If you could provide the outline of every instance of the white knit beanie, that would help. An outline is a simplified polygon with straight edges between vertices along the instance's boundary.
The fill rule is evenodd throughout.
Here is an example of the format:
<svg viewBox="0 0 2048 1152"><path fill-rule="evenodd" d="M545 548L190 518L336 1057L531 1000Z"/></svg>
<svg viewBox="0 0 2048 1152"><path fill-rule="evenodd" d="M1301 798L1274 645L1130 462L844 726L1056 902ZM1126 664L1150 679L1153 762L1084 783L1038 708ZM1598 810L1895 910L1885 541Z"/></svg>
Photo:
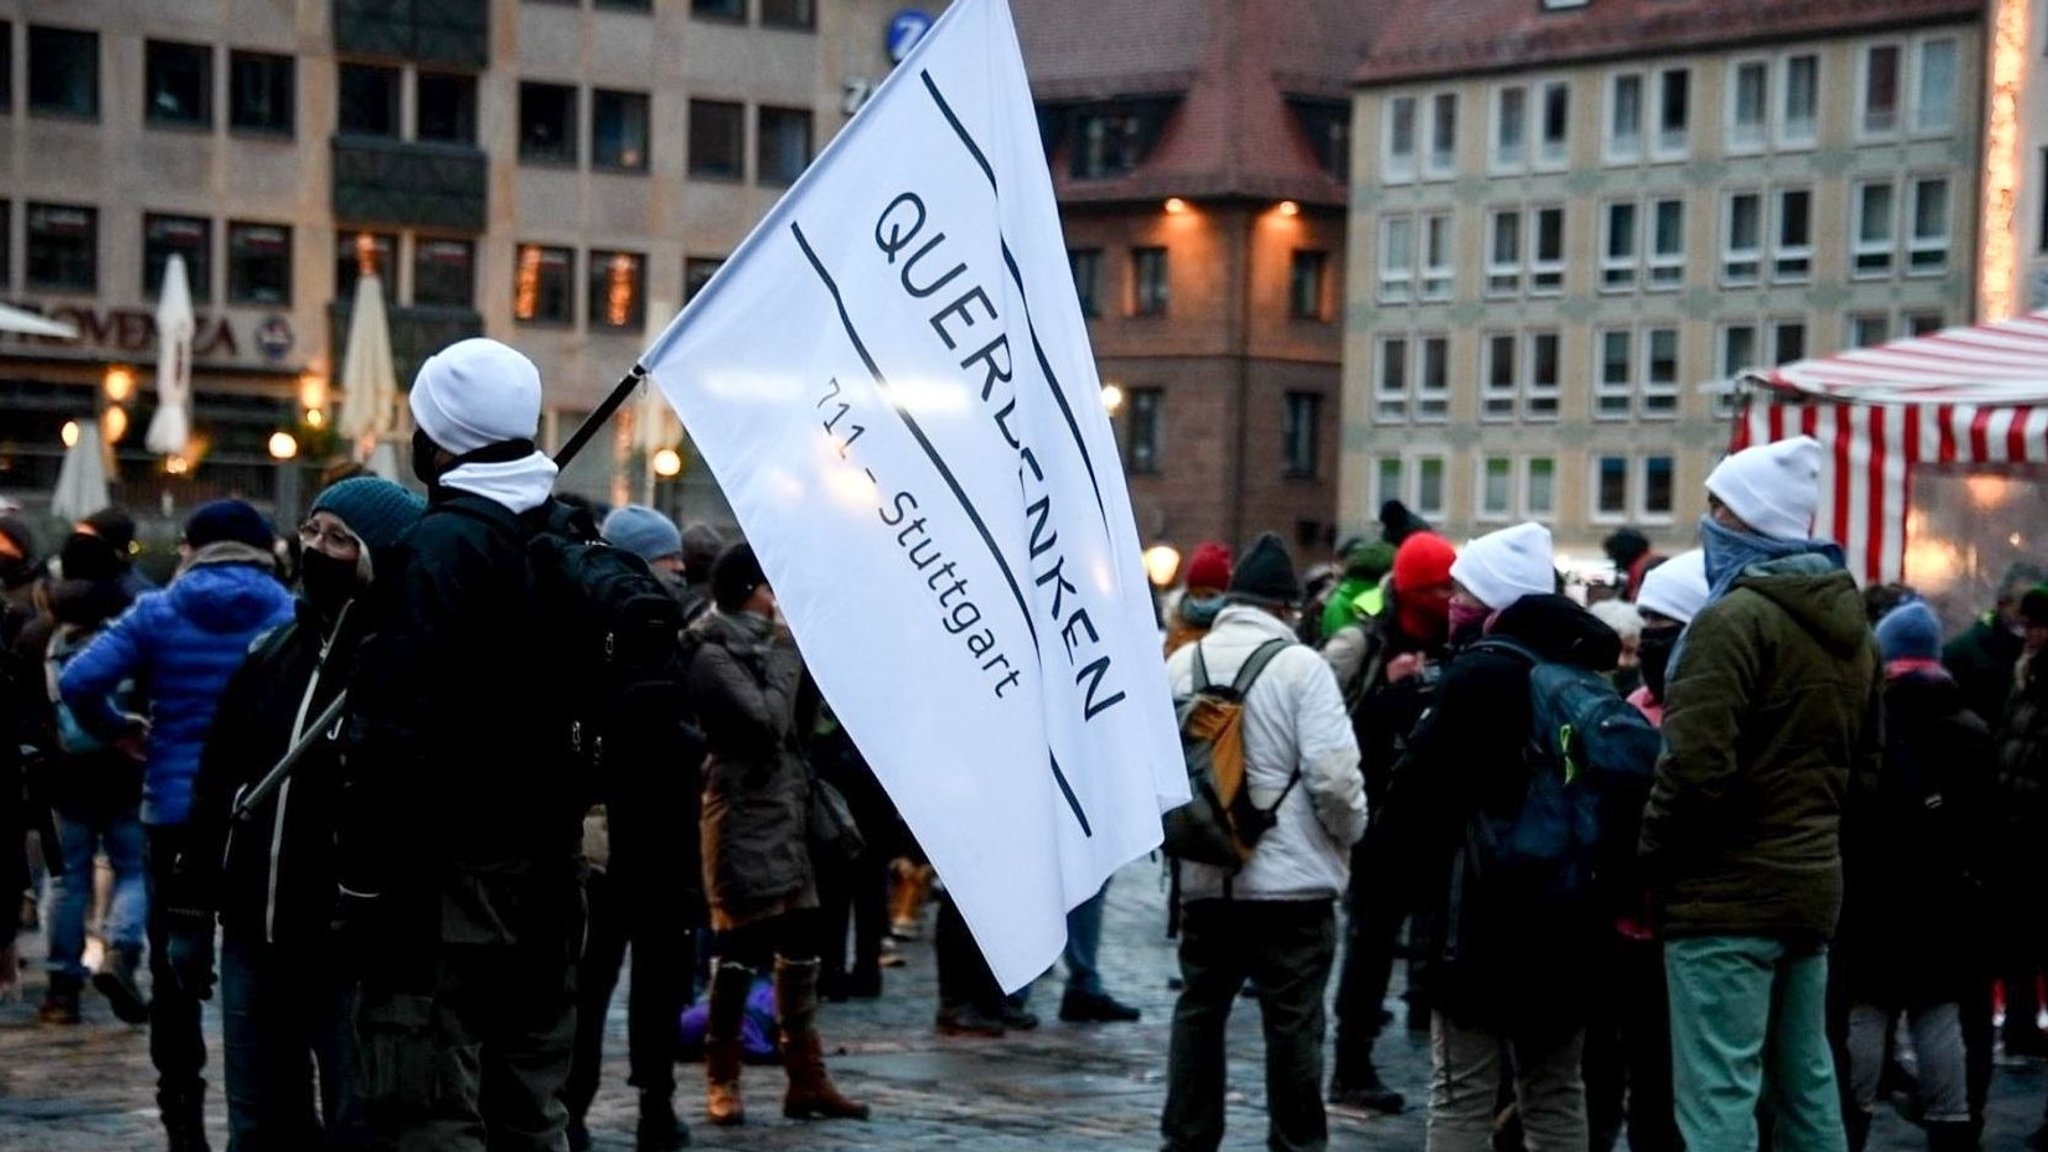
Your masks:
<svg viewBox="0 0 2048 1152"><path fill-rule="evenodd" d="M1499 612L1525 596L1550 594L1556 590L1556 573L1553 566L1552 539L1548 530L1538 523L1524 523L1483 536L1461 549L1451 568L1451 577L1488 608Z"/></svg>
<svg viewBox="0 0 2048 1152"><path fill-rule="evenodd" d="M1745 449L1723 460L1710 474L1706 482L1707 490L1761 537L1795 541L1809 539L1820 499L1819 479L1823 448L1814 438L1803 436Z"/></svg>
<svg viewBox="0 0 2048 1152"><path fill-rule="evenodd" d="M483 337L458 341L429 358L419 370L410 393L410 406L416 424L436 446L458 455L506 441L534 439L538 432L542 393L539 371L527 357L501 342Z"/></svg>
<svg viewBox="0 0 2048 1152"><path fill-rule="evenodd" d="M1682 624L1689 623L1706 604L1710 596L1710 587L1705 574L1705 555L1702 550L1694 549L1666 561L1651 569L1644 578L1636 603L1639 610L1656 613Z"/></svg>

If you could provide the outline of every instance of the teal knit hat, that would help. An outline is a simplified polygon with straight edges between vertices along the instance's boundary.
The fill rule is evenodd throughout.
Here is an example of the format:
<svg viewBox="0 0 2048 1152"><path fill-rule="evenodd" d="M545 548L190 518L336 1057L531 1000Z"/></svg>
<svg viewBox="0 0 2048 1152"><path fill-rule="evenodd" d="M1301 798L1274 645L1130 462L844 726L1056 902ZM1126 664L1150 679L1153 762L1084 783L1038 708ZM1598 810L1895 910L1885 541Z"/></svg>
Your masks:
<svg viewBox="0 0 2048 1152"><path fill-rule="evenodd" d="M425 502L420 496L393 482L373 476L359 476L340 481L323 491L313 504L311 512L327 512L337 517L373 552L380 552L394 545L425 511Z"/></svg>

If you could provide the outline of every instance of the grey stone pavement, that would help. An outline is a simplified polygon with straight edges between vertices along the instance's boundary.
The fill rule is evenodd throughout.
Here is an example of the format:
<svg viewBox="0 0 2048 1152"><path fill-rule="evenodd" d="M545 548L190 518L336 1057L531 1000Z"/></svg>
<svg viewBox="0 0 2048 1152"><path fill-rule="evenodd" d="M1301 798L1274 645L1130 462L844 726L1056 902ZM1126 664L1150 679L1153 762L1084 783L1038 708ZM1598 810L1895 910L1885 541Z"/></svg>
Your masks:
<svg viewBox="0 0 2048 1152"><path fill-rule="evenodd" d="M1175 965L1172 943L1163 938L1165 888L1156 865L1139 862L1117 877L1108 909L1103 961L1110 988L1145 1011L1138 1025L1075 1026L1058 1023L1059 978L1041 980L1035 996L1043 1027L997 1040L941 1038L932 1029L935 995L930 944L906 944L907 967L888 970L883 1000L827 1006L822 1023L835 1076L848 1093L874 1105L872 1122L792 1123L780 1118L781 1074L772 1067L749 1067L745 1077L750 1119L744 1128L717 1130L695 1123L703 1105L698 1067L679 1068L678 1108L692 1123L698 1149L853 1150L941 1147L984 1152L1052 1152L1063 1149L1146 1149L1156 1147ZM96 1152L163 1147L155 1116L145 1032L114 1021L103 1000L88 994L85 1024L74 1028L41 1027L34 1018L43 978L35 965L22 1003L0 1006L0 1150L7 1152ZM1379 1047L1386 1079L1412 1101L1408 1114L1389 1118L1332 1112L1332 1149L1421 1150L1428 1044L1396 1026ZM1228 1150L1264 1147L1264 1088L1256 1004L1244 999L1232 1021ZM2023 1062L2000 1070L1987 1150L2022 1150L2048 1095L2048 1066ZM604 1081L590 1121L599 1150L630 1150L634 1099L625 1084L623 990L612 1011ZM1925 1147L1918 1130L1882 1110L1872 1147L1890 1151ZM217 1084L208 1101L214 1147L225 1148L223 1108ZM219 1012L210 1005L206 1025L217 1071Z"/></svg>

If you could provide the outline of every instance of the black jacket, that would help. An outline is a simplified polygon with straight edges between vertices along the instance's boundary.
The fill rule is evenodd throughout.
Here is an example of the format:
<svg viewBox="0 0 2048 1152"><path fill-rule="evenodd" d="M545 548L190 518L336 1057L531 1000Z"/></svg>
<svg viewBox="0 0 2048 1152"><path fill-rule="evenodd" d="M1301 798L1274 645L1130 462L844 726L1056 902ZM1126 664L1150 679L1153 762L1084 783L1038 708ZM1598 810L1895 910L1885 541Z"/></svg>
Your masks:
<svg viewBox="0 0 2048 1152"><path fill-rule="evenodd" d="M529 593L528 544L545 523L543 509L519 517L489 499L443 490L381 568L372 598L374 635L363 644L351 681L338 843L341 883L350 890L383 896L385 928L403 941L490 944L529 943L570 946L579 928L581 827L591 794L563 756L551 756L554 671L540 658L535 636L545 609Z"/></svg>
<svg viewBox="0 0 2048 1152"><path fill-rule="evenodd" d="M352 608L331 628L301 599L295 621L260 639L223 694L195 779L192 809L178 871L180 906L219 915L229 935L300 950L323 947L328 939L336 875L334 835L340 785L338 748L330 728L296 764L284 784L244 822L234 822L230 812L242 793L264 778L287 751L301 722L309 727L348 682L363 632L363 614Z"/></svg>
<svg viewBox="0 0 2048 1152"><path fill-rule="evenodd" d="M1833 952L1853 999L1895 1009L1928 1005L1964 996L1976 953L1966 942L1978 935L1981 882L1988 859L1985 831L1990 797L1991 737L1953 680L1939 674L1913 673L1890 680L1884 691L1885 752L1877 777L1860 774L1851 778L1843 812L1844 905Z"/></svg>
<svg viewBox="0 0 2048 1152"><path fill-rule="evenodd" d="M1962 690L1966 705L1988 725L1996 726L1999 722L2014 684L2016 666L2023 652L2024 640L2005 626L1995 613L1979 620L1948 643L1943 650L1943 662Z"/></svg>
<svg viewBox="0 0 2048 1152"><path fill-rule="evenodd" d="M1434 705L1419 723L1394 773L1383 816L1404 858L1419 879L1418 931L1429 972L1427 993L1436 1007L1469 1028L1570 1029L1580 1024L1590 954L1600 938L1596 917L1573 925L1526 923L1515 908L1490 905L1480 891L1453 885L1454 864L1464 845L1468 823L1477 814L1508 817L1518 810L1529 782L1525 751L1532 721L1527 660L1496 649L1473 646L1454 657L1445 672ZM1522 598L1499 615L1491 634L1515 640L1545 659L1604 671L1614 667L1620 652L1619 636L1566 597L1550 595ZM1460 942L1455 951L1448 945L1455 924Z"/></svg>

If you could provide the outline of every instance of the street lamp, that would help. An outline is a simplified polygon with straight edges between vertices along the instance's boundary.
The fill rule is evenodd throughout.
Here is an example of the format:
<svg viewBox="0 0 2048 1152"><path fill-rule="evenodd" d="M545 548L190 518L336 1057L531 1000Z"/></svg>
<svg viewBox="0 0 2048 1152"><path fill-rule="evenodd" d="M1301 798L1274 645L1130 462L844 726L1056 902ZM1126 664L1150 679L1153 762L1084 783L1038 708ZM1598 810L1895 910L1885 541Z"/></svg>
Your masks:
<svg viewBox="0 0 2048 1152"><path fill-rule="evenodd" d="M60 430L60 439L63 445L67 449L75 447L80 439L80 426L77 421L72 420L64 423Z"/></svg>
<svg viewBox="0 0 2048 1152"><path fill-rule="evenodd" d="M683 467L683 461L678 451L673 448L662 448L653 453L652 466L656 475L666 479L679 475Z"/></svg>
<svg viewBox="0 0 2048 1152"><path fill-rule="evenodd" d="M103 390L108 400L115 404L125 403L133 394L135 386L135 377L132 370L121 364L108 367L103 377Z"/></svg>
<svg viewBox="0 0 2048 1152"><path fill-rule="evenodd" d="M1181 561L1181 553L1170 545L1160 544L1146 550L1141 556L1148 578L1155 588L1164 589L1171 586L1176 578Z"/></svg>
<svg viewBox="0 0 2048 1152"><path fill-rule="evenodd" d="M1113 417L1118 414L1125 400L1125 393L1119 384L1109 383L1102 386L1100 394L1102 404L1106 413Z"/></svg>
<svg viewBox="0 0 2048 1152"><path fill-rule="evenodd" d="M288 432L280 430L276 432L269 438L268 449L270 456L275 460L282 462L295 458L299 452L299 445L296 439Z"/></svg>

